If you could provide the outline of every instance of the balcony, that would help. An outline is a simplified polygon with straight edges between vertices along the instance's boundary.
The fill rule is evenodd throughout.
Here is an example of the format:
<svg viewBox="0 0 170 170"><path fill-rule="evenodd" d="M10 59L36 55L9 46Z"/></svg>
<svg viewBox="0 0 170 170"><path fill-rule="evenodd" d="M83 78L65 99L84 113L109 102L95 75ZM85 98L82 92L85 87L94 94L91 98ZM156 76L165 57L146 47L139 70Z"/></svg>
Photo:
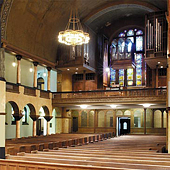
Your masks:
<svg viewBox="0 0 170 170"><path fill-rule="evenodd" d="M12 83L7 82L6 85L6 91L8 92L19 93L19 85Z"/></svg>
<svg viewBox="0 0 170 170"><path fill-rule="evenodd" d="M53 93L53 103L54 105L71 104L96 103L96 104L107 103L133 103L131 104L145 102L165 103L166 101L166 88L143 88L141 89L135 89L115 90L102 90L88 91L84 91L64 92L59 92Z"/></svg>

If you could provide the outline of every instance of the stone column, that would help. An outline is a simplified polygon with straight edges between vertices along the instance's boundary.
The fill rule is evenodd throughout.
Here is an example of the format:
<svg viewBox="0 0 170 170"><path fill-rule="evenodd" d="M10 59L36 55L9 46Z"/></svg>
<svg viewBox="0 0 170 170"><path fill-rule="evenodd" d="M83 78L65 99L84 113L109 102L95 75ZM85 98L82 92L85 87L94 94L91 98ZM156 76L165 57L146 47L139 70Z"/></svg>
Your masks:
<svg viewBox="0 0 170 170"><path fill-rule="evenodd" d="M146 134L146 108L144 108L144 134Z"/></svg>
<svg viewBox="0 0 170 170"><path fill-rule="evenodd" d="M87 90L85 88L86 76L86 70L83 70L83 91Z"/></svg>
<svg viewBox="0 0 170 170"><path fill-rule="evenodd" d="M37 67L39 63L37 62L33 62L34 66L34 82L33 87L36 88L37 88Z"/></svg>
<svg viewBox="0 0 170 170"><path fill-rule="evenodd" d="M20 138L20 119L24 116L20 113L21 114L15 113L14 113L13 117L15 118L16 122L16 138Z"/></svg>
<svg viewBox="0 0 170 170"><path fill-rule="evenodd" d="M50 120L54 117L52 116L48 115L43 117L46 119L47 123L47 135L51 134L50 133Z"/></svg>
<svg viewBox="0 0 170 170"><path fill-rule="evenodd" d="M20 63L22 56L20 55L16 55L17 61L17 84L21 84L21 67Z"/></svg>
<svg viewBox="0 0 170 170"><path fill-rule="evenodd" d="M37 131L36 124L37 119L38 121L39 115L30 115L30 117L33 121L33 136L36 136L36 129Z"/></svg>
<svg viewBox="0 0 170 170"><path fill-rule="evenodd" d="M154 128L154 111L156 110L152 109L152 128Z"/></svg>
<svg viewBox="0 0 170 170"><path fill-rule="evenodd" d="M0 95L1 93L0 102L0 159L5 159L5 115L6 115L5 111L6 95L6 89L5 72L5 58L4 49L2 48L0 48Z"/></svg>
<svg viewBox="0 0 170 170"><path fill-rule="evenodd" d="M51 71L51 67L47 67L48 73L47 88L47 90L50 91L50 81Z"/></svg>

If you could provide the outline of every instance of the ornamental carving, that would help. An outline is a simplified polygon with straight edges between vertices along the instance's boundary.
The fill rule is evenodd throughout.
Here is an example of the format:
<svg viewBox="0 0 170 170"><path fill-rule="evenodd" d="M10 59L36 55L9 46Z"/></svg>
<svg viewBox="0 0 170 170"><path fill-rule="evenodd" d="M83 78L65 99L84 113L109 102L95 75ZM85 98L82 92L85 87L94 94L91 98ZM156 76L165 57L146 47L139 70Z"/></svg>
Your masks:
<svg viewBox="0 0 170 170"><path fill-rule="evenodd" d="M14 0L4 0L3 7L2 5L1 18L1 38L6 39L6 31L8 18L10 11L13 1Z"/></svg>

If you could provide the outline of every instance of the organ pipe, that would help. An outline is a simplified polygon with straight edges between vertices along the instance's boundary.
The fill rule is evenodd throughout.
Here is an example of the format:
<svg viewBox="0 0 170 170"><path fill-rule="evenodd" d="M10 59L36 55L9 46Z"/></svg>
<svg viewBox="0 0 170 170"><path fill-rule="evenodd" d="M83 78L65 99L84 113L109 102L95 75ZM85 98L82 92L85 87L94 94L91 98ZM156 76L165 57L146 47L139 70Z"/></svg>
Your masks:
<svg viewBox="0 0 170 170"><path fill-rule="evenodd" d="M149 50L149 19L147 25L148 28L147 33L148 33L147 36L148 36L147 39L147 45Z"/></svg>

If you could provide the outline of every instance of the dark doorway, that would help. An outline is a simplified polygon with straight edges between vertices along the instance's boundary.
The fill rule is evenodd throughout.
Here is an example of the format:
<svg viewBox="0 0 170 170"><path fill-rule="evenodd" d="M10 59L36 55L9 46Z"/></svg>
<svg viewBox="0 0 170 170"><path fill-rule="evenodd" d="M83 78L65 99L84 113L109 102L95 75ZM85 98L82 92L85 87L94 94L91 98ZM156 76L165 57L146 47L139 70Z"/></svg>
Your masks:
<svg viewBox="0 0 170 170"><path fill-rule="evenodd" d="M43 134L43 132L41 128L41 119L38 119L36 122L36 129L37 127L36 132L38 136L39 136Z"/></svg>
<svg viewBox="0 0 170 170"><path fill-rule="evenodd" d="M123 135L131 133L130 132L130 118L126 117L119 117L119 135Z"/></svg>
<svg viewBox="0 0 170 170"><path fill-rule="evenodd" d="M78 117L73 117L73 132L77 132L78 130Z"/></svg>

